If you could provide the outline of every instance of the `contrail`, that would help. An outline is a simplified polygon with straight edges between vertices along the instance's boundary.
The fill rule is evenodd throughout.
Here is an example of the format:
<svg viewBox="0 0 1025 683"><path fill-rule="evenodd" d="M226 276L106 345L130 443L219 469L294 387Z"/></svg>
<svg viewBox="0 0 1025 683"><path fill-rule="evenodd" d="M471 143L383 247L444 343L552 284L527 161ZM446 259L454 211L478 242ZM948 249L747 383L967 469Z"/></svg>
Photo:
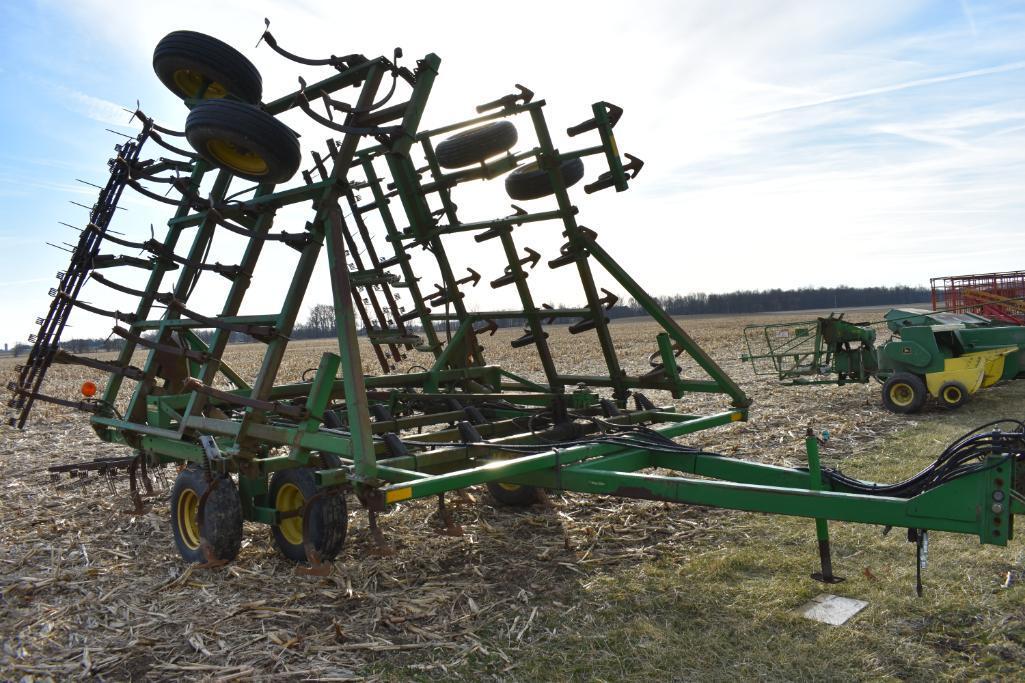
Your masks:
<svg viewBox="0 0 1025 683"><path fill-rule="evenodd" d="M757 118L775 115L781 113L810 108L867 97L937 84L995 74L1010 72L1025 69L1025 60L1002 65L933 77L914 80L903 83L875 88L827 98L807 103L790 106L755 114L750 118Z"/></svg>

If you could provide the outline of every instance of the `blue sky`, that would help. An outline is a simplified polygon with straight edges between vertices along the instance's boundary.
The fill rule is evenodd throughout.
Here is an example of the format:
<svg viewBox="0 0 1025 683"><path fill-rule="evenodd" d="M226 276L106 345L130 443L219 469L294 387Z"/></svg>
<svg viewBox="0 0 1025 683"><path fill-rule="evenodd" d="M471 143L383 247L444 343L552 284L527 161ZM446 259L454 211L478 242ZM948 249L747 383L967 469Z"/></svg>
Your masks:
<svg viewBox="0 0 1025 683"><path fill-rule="evenodd" d="M24 339L49 303L46 293L67 257L44 242L73 241L74 233L57 222L81 223L86 213L68 201L92 202L95 191L74 179L102 183L115 138L103 128L131 131L121 107L136 103L171 128L181 128L185 111L150 71L151 49L164 33L183 27L212 33L243 51L260 69L270 96L293 88L298 71L256 42L267 15L280 42L306 54L384 53L401 44L409 61L431 50L443 57L442 72L427 114L428 126L470 117L473 107L523 82L549 101L548 118L556 130L586 118L590 103L604 98L626 109L617 131L620 148L648 162L629 193L586 196L576 189L583 220L652 293L847 284L926 284L932 276L1025 268L1025 39L1025 4L1009 2L758 2L518 3L510 5L447 2L443 13L426 14L423 3L398 3L382 22L358 22L341 2L173 2L0 2L0 83L8 94L0 115L0 308L5 324L0 344ZM142 239L168 216L128 196L113 228ZM459 203L482 216L507 214L509 208L498 181ZM455 255L490 277L502 269L498 260L469 251ZM104 324L77 313L72 334L102 335ZM559 235L540 233L525 242L546 254L559 246ZM255 301L276 290L273 265L250 295ZM504 292L480 291L470 303L490 307L503 303ZM330 300L319 273L306 305ZM557 272L547 287L561 292ZM558 138L566 150L577 142Z"/></svg>

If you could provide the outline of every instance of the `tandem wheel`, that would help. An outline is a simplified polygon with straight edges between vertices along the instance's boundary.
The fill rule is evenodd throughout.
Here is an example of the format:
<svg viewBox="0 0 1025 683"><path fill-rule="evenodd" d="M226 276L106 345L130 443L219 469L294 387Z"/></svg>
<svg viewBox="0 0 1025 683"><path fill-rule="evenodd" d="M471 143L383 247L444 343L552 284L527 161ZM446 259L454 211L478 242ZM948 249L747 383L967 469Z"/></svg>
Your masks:
<svg viewBox="0 0 1025 683"><path fill-rule="evenodd" d="M548 171L539 167L537 162L531 162L516 169L506 177L505 188L509 197L515 200L527 200L540 198L553 194L555 190ZM584 163L578 156L570 159L565 159L560 162L559 169L564 183L567 188L573 185L583 178L584 172Z"/></svg>
<svg viewBox="0 0 1025 683"><path fill-rule="evenodd" d="M242 516L240 498L236 485L229 476L215 475L212 488L202 469L190 464L177 475L170 496L171 527L176 546L184 560L194 563L214 560L229 561L236 559L241 547L242 533ZM213 557L208 557L201 545L205 540ZM202 520L199 513L205 495Z"/></svg>
<svg viewBox="0 0 1025 683"><path fill-rule="evenodd" d="M968 389L963 383L956 381L949 381L940 386L939 393L939 404L943 407L949 409L954 409L958 408L968 401L970 395Z"/></svg>
<svg viewBox="0 0 1025 683"><path fill-rule="evenodd" d="M230 96L251 104L259 104L262 96L262 78L255 65L233 47L211 36L191 31L175 31L165 36L156 46L153 56L153 69L163 84L177 96L184 99L218 99Z"/></svg>
<svg viewBox="0 0 1025 683"><path fill-rule="evenodd" d="M186 120L185 135L191 146L206 160L215 166L225 169L241 178L258 182L281 183L291 178L298 169L301 162L300 144L294 132L270 114L256 106L232 100L207 100L194 105Z"/></svg>
<svg viewBox="0 0 1025 683"><path fill-rule="evenodd" d="M343 493L328 491L317 486L314 473L317 467L302 467L275 472L271 479L268 496L270 504L280 512L287 513L301 510L308 505L303 513L287 517L271 527L273 541L284 557L299 564L308 560L304 542L304 527L320 559L324 561L334 560L343 546L347 530L347 504ZM334 456L321 454L326 469L340 466L340 461ZM305 515L311 518L307 521L303 519Z"/></svg>
<svg viewBox="0 0 1025 683"><path fill-rule="evenodd" d="M510 121L496 121L458 133L446 139L437 145L435 153L439 165L444 168L454 169L480 163L513 147L518 139L517 129Z"/></svg>
<svg viewBox="0 0 1025 683"><path fill-rule="evenodd" d="M925 383L921 377L907 372L897 372L887 379L882 388L882 402L887 409L895 413L908 414L917 413L922 409L928 394Z"/></svg>
<svg viewBox="0 0 1025 683"><path fill-rule="evenodd" d="M540 502L539 489L534 486L491 481L486 484L489 493L496 501L503 505L513 507L526 507Z"/></svg>

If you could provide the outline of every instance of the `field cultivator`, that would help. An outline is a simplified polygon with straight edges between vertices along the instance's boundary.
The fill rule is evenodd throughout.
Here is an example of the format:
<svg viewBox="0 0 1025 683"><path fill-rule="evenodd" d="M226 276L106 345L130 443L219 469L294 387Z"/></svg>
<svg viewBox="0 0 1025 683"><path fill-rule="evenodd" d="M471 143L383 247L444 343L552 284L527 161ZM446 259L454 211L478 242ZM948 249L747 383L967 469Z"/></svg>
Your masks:
<svg viewBox="0 0 1025 683"><path fill-rule="evenodd" d="M1025 325L1025 271L1006 272L939 277L931 279L932 305L934 310L945 310L974 313L987 317L1006 325Z"/></svg>
<svg viewBox="0 0 1025 683"><path fill-rule="evenodd" d="M1025 378L1025 329L1017 326L999 326L984 317L968 313L935 312L905 308L889 310L883 320L893 337L884 344L876 345L876 330L871 323L853 323L843 320L843 314L801 322L746 326L745 333L748 352L743 359L751 362L756 374L777 376L780 381L796 385L866 383L873 379L882 383L882 403L888 409L897 413L918 413L931 395L943 408L959 408L977 391L1000 381Z"/></svg>
<svg viewBox="0 0 1025 683"><path fill-rule="evenodd" d="M134 449L132 472L171 462L182 466L170 494L172 531L184 559L214 565L233 560L240 549L243 519L266 523L283 555L321 573L346 539L348 493L366 507L374 531L377 513L400 501L437 497L441 520L446 520L445 493L483 483L501 504L530 505L548 488L817 518L824 580L831 580L826 519L907 527L922 550L927 529L972 534L985 543L1006 545L1025 485L1016 472L1025 449L1021 425L966 437L917 477L891 487L861 482L819 465L817 436L807 437L809 468L782 468L729 458L677 443L676 437L746 419L750 398L602 247L597 232L580 224L569 190L585 177L584 159L603 168L582 190L629 189L643 162L618 151L613 131L623 111L608 102L595 102L584 121L565 130L568 138L590 140L578 149L557 148L540 100L525 86L478 107L474 118L429 130L420 126L441 61L430 53L409 70L393 58L358 55L309 60L284 50L268 30L261 41L283 58L329 74L265 102L258 71L242 54L210 36L179 30L160 41L153 58L155 72L189 109L183 133L159 126L139 111L142 132L116 151L109 184L102 192L13 389L14 425L24 425L34 401L50 401L88 411L99 438ZM275 383L320 252L326 252L337 332L337 352L324 353L310 381ZM624 371L606 313L618 298L597 283L614 282L657 322L649 371L633 376ZM60 333L74 308L110 318L125 345L114 360L72 355L59 348ZM126 189L172 207L164 237L136 241L106 230L118 196ZM511 200L546 204L483 220L462 221L456 199L475 184L502 176ZM45 394L44 373L53 362L80 364L110 374L101 393L81 400ZM525 329L511 344L533 353L537 375L530 379L487 361L485 345L500 319L520 321ZM586 375L562 371L545 329L569 319L568 332L592 343L605 371ZM487 280L491 288L515 290L520 306L513 310L472 310L466 292L485 278L473 269L482 250L494 250L505 267ZM280 262L282 304L275 310L242 314L243 302L261 256ZM535 284L542 260L549 269L571 269L578 284L579 306L551 308ZM244 378L223 360L233 334L264 344L262 365L254 378ZM725 406L711 414L680 413L647 397L655 392L681 399L695 392L724 395ZM84 302L79 294L88 280L94 290L133 301L130 314ZM545 256L522 243L524 232L560 230L563 246ZM226 233L242 240L236 263L210 262L213 237ZM221 305L193 293L203 277L225 278L228 292ZM308 206L308 220L298 233L278 229L276 217ZM364 374L360 337L365 336L381 374ZM321 137L299 139L284 119L316 126ZM398 368L414 348L431 359L424 367ZM133 287L111 273L143 272L146 282ZM156 159L142 157L143 144L162 146ZM532 145L516 150L522 131L529 130ZM147 356L141 367L131 365L137 351ZM469 236L473 250L452 247Z"/></svg>

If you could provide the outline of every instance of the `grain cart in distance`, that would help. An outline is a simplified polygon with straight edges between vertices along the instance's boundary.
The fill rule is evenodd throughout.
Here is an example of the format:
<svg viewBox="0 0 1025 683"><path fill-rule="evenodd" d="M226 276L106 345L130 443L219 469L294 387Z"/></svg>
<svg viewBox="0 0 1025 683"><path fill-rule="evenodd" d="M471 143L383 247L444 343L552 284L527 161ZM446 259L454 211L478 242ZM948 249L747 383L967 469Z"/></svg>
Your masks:
<svg viewBox="0 0 1025 683"><path fill-rule="evenodd" d="M751 362L757 374L775 374L781 381L796 385L866 383L874 378L882 383L882 402L887 409L899 413L917 413L931 396L940 406L951 409L960 407L978 390L1000 381L1025 377L1025 330L1020 326L998 326L987 318L969 313L936 312L901 307L886 313L883 320L893 336L889 341L877 346L875 329L870 323L853 323L843 320L843 314L803 322L747 326L744 331L748 352L743 359Z"/></svg>
<svg viewBox="0 0 1025 683"><path fill-rule="evenodd" d="M256 67L230 46L203 34L179 30L162 39L154 54L154 71L189 110L181 133L136 112L142 132L121 145L67 269L63 271L27 362L11 384L15 426L23 426L35 400L84 409L100 439L133 448L133 456L95 466L127 466L137 510L143 505L137 481L148 482L146 469L174 462L181 467L169 498L174 541L184 559L212 566L232 561L240 550L243 519L268 524L277 548L305 572L326 573L345 540L348 499L364 506L377 536L376 514L401 501L436 497L442 522L446 521L445 493L483 483L499 503L525 506L549 489L725 507L816 519L823 580L833 581L826 524L829 519L906 527L921 554L929 530L971 534L988 544L1007 544L1020 503L1019 461L1025 454L1023 425L1016 423L966 436L917 477L887 487L857 480L819 465L819 439L808 431L808 468L776 467L718 455L679 443L674 438L746 419L751 399L604 249L597 231L580 224L572 196L629 187L643 162L619 153L613 131L624 110L604 101L594 103L584 121L565 130L567 143L585 140L578 148L557 147L541 101L526 86L479 106L474 118L432 129L420 126L441 61L429 53L411 69L386 56L302 57L285 50L268 30L261 41L280 56L307 68L298 90L267 100ZM275 382L318 257L326 252L337 332L337 351L324 353L311 378L291 383ZM639 375L625 372L606 313L617 297L597 285L597 272L640 304L657 326L650 369ZM59 347L60 334L73 311L110 318L125 347L113 361L69 354ZM125 190L170 206L164 236L140 239L141 225L109 230L118 198ZM291 260L280 307L242 314L242 304L260 256ZM109 376L101 393L84 399L46 394L45 372L55 362L83 365ZM463 221L457 202L468 187L500 176L514 204L512 214ZM510 344L533 355L537 375L527 378L488 361L487 349L498 320L517 320L524 330ZM548 339L559 320L601 360L593 374L566 372ZM574 273L580 304L552 309L534 286L540 266ZM264 356L256 377L244 377L224 360L225 349L232 334L262 343ZM514 291L520 306L512 310L472 310L465 293L480 282ZM695 393L723 395L723 408L705 415L655 403L648 394L686 398ZM225 231L243 240L234 263L210 262L209 244ZM543 255L523 242L535 230L561 231L562 247ZM228 281L223 303L192 296L201 277ZM486 276L468 268L486 248L501 256L504 268ZM128 312L84 301L85 287L120 295ZM281 229L278 213L305 205L308 219L299 231ZM319 132L298 138L285 121L301 121ZM126 285L118 273L145 273L143 286ZM454 240L470 237L471 251L451 249ZM585 162L601 168L584 183ZM363 353L381 372L364 373ZM413 349L427 356L407 368ZM517 146L524 130L531 142Z"/></svg>

